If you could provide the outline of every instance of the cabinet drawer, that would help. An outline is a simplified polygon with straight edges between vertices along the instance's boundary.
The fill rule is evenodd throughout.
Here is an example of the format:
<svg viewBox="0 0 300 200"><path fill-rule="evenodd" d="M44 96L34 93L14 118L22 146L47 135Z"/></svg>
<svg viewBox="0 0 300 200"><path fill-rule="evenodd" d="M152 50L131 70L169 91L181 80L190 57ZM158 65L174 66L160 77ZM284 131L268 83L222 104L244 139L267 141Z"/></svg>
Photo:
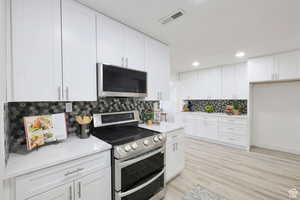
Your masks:
<svg viewBox="0 0 300 200"><path fill-rule="evenodd" d="M247 137L243 135L238 135L234 133L220 132L220 135L219 136L221 140L222 141L226 143L232 144L245 146L247 143Z"/></svg>
<svg viewBox="0 0 300 200"><path fill-rule="evenodd" d="M220 124L219 131L222 132L235 133L237 135L246 135L248 131L247 126L238 125L240 126L229 124Z"/></svg>
<svg viewBox="0 0 300 200"><path fill-rule="evenodd" d="M110 166L110 151L90 156L77 160L72 161L59 165L51 167L18 177L16 179L16 200L23 200L34 195L41 193L55 187L63 184L68 183L74 180L74 178L78 178L89 174L95 171L103 169Z"/></svg>
<svg viewBox="0 0 300 200"><path fill-rule="evenodd" d="M235 124L247 125L248 124L248 120L247 119L243 119L233 118L235 119L228 117L220 117L219 122L220 120L220 123Z"/></svg>
<svg viewBox="0 0 300 200"><path fill-rule="evenodd" d="M167 133L167 145L170 144L172 144L180 139L182 139L184 135L184 129L180 129L172 132Z"/></svg>

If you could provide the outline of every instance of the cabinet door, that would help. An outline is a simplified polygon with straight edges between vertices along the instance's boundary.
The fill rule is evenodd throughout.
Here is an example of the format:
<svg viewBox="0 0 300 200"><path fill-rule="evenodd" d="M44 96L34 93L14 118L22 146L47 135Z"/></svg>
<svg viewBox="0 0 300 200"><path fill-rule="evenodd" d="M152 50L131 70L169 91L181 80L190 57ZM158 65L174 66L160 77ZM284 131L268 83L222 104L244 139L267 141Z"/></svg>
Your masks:
<svg viewBox="0 0 300 200"><path fill-rule="evenodd" d="M198 80L198 72L197 72L191 71L193 72L187 72L181 73L180 77L181 87L181 98L183 98L183 100L198 99L200 91L198 91L199 85L197 84Z"/></svg>
<svg viewBox="0 0 300 200"><path fill-rule="evenodd" d="M96 78L96 17L94 11L91 10L72 0L64 0L62 3L62 23L63 61L63 76L64 94L65 100L72 101L97 101Z"/></svg>
<svg viewBox="0 0 300 200"><path fill-rule="evenodd" d="M205 85L206 89L205 90L208 97L208 99L219 99L221 96L221 69L219 68L211 68L213 69L208 69L206 75L206 81Z"/></svg>
<svg viewBox="0 0 300 200"><path fill-rule="evenodd" d="M291 52L278 55L275 56L275 67L277 75L277 77L276 78L281 80L284 79L291 79L300 78L300 52L298 51L294 51L296 52Z"/></svg>
<svg viewBox="0 0 300 200"><path fill-rule="evenodd" d="M236 99L237 97L236 93L237 89L236 82L237 84L236 77L236 66L234 65L229 65L231 66L226 66L222 67L222 98L225 99Z"/></svg>
<svg viewBox="0 0 300 200"><path fill-rule="evenodd" d="M248 99L249 93L249 84L247 72L247 64L245 63L240 64L236 65L236 90L237 88L236 94L238 99Z"/></svg>
<svg viewBox="0 0 300 200"><path fill-rule="evenodd" d="M266 81L273 80L274 78L274 58L273 56L270 56L266 57L256 58L248 60L248 77L250 82Z"/></svg>
<svg viewBox="0 0 300 200"><path fill-rule="evenodd" d="M124 66L125 64L124 50L125 44L124 25L117 22L105 16L98 16L97 24L98 28L97 27L98 31L97 33L98 37L98 62L101 63L109 64L119 66Z"/></svg>
<svg viewBox="0 0 300 200"><path fill-rule="evenodd" d="M160 44L160 48L161 50L159 56L160 54L160 66L159 64L160 71L158 72L159 76L160 88L160 98L165 101L169 100L170 96L170 51L168 46L163 44Z"/></svg>
<svg viewBox="0 0 300 200"><path fill-rule="evenodd" d="M148 96L145 100L166 100L169 98L169 94L170 70L169 51L168 47L158 41L154 40L150 38L146 38L146 70L148 74Z"/></svg>
<svg viewBox="0 0 300 200"><path fill-rule="evenodd" d="M126 58L125 59L125 64L128 68L141 71L145 71L145 37L143 34L136 31L128 27L124 26L124 33L126 37L125 40L125 51L124 53Z"/></svg>
<svg viewBox="0 0 300 200"><path fill-rule="evenodd" d="M169 133L168 137L173 137L172 139L172 143L167 144L166 149L166 180L167 182L174 177L180 173L184 168L185 163L184 156L184 143L183 134L177 134L175 135L171 133Z"/></svg>
<svg viewBox="0 0 300 200"><path fill-rule="evenodd" d="M61 15L60 10L60 0L12 0L12 49L13 65L12 74L13 78L12 83L12 101L58 101L61 96L62 77L61 72L61 23L60 19Z"/></svg>
<svg viewBox="0 0 300 200"><path fill-rule="evenodd" d="M56 188L49 191L33 197L28 199L29 200L72 200L73 198L73 184L67 184L69 185L64 185Z"/></svg>
<svg viewBox="0 0 300 200"><path fill-rule="evenodd" d="M111 185L111 168L105 168L105 169L89 175L77 181L75 181L75 200L100 200L98 199L105 200L111 200L111 192L112 194Z"/></svg>

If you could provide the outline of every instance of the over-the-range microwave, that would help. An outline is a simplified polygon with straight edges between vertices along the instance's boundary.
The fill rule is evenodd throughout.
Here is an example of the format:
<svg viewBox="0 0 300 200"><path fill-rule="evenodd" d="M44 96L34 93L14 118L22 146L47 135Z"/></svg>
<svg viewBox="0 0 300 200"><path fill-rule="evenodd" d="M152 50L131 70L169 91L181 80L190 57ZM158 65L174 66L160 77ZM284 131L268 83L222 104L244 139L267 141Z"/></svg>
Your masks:
<svg viewBox="0 0 300 200"><path fill-rule="evenodd" d="M147 97L147 72L134 70L122 67L97 63L97 71L98 93L98 97Z"/></svg>

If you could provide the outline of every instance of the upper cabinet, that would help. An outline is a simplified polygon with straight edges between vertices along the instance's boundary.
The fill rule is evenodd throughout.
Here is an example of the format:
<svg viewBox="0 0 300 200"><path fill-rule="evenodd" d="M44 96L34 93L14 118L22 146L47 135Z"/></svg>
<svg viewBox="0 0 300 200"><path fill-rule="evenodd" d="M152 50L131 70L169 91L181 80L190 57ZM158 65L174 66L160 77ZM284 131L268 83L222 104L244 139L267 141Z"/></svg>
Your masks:
<svg viewBox="0 0 300 200"><path fill-rule="evenodd" d="M66 100L79 101L97 101L96 74L96 17L95 12L80 4L72 0L64 0L62 3L62 36L63 58L63 77L64 95Z"/></svg>
<svg viewBox="0 0 300 200"><path fill-rule="evenodd" d="M249 86L247 78L247 67L245 63L240 63L242 64L229 65L222 67L209 68L190 72L185 72L180 74L180 95L183 100L201 99L247 99L248 97Z"/></svg>
<svg viewBox="0 0 300 200"><path fill-rule="evenodd" d="M123 32L125 26L113 20L112 19L102 15L97 15L97 51L98 56L97 60L99 63L103 63L108 64L119 66L125 66L125 58L124 54L125 50L125 36Z"/></svg>
<svg viewBox="0 0 300 200"><path fill-rule="evenodd" d="M248 65L249 82L270 81L296 79L300 78L300 51L294 51L292 52L284 53L271 56L262 57L258 58L250 59L249 58Z"/></svg>
<svg viewBox="0 0 300 200"><path fill-rule="evenodd" d="M142 71L146 70L145 69L145 36L141 33L111 19L111 18L101 15L97 15L97 35L98 57L97 62L102 63L109 64L124 67Z"/></svg>
<svg viewBox="0 0 300 200"><path fill-rule="evenodd" d="M13 59L12 80L12 96L9 101L93 101L97 99L96 91L96 24L95 13L89 9L71 0L31 0L12 0L12 55Z"/></svg>
<svg viewBox="0 0 300 200"><path fill-rule="evenodd" d="M239 64L238 64L227 66L222 67L222 93L221 98L224 99L248 99L249 87L247 72L247 66L245 63L241 63Z"/></svg>
<svg viewBox="0 0 300 200"><path fill-rule="evenodd" d="M125 26L124 30L125 36L125 63L126 67L128 67L132 69L143 71L145 71L145 36L141 33L129 28Z"/></svg>
<svg viewBox="0 0 300 200"><path fill-rule="evenodd" d="M251 59L248 60L248 74L249 80L250 82L265 81L274 79L274 57L272 56L266 56L268 57L264 57Z"/></svg>
<svg viewBox="0 0 300 200"><path fill-rule="evenodd" d="M284 79L289 79L300 78L300 51L294 51L296 52L291 52L277 55L274 59L275 59L275 70L274 70L277 77L276 78L281 80Z"/></svg>
<svg viewBox="0 0 300 200"><path fill-rule="evenodd" d="M146 69L148 76L148 96L145 100L169 100L169 95L170 85L169 87L170 79L170 54L168 46L160 42L150 38L146 38Z"/></svg>
<svg viewBox="0 0 300 200"><path fill-rule="evenodd" d="M56 101L62 99L62 74L61 69L62 65L61 50L61 30L60 7L60 0L12 0L12 64L12 95L10 98L11 101Z"/></svg>

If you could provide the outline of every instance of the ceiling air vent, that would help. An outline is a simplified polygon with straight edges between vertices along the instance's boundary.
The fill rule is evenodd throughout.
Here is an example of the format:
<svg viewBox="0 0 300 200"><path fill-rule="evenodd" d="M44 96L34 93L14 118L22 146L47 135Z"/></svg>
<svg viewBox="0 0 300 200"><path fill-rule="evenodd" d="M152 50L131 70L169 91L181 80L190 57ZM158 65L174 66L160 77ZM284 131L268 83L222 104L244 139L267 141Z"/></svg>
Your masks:
<svg viewBox="0 0 300 200"><path fill-rule="evenodd" d="M160 23L164 25L169 23L183 16L185 13L184 11L180 9L181 10L176 10L178 11L174 12L168 16L163 18L159 20Z"/></svg>

